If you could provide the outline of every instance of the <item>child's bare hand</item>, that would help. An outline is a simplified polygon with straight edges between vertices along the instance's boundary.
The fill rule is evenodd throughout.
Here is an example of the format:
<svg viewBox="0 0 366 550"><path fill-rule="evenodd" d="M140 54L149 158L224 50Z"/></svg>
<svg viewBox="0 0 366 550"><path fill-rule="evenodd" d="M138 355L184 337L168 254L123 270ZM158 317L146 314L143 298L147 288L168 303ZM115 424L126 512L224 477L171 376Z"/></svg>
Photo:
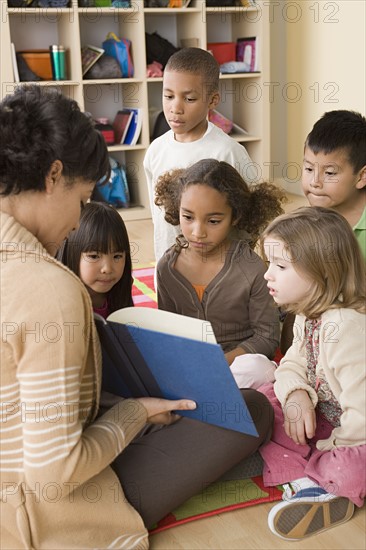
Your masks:
<svg viewBox="0 0 366 550"><path fill-rule="evenodd" d="M310 439L314 437L316 426L316 419L314 407L308 393L304 390L296 390L289 395L284 408L284 426L286 434L297 444L306 444L307 442L306 438Z"/></svg>
<svg viewBox="0 0 366 550"><path fill-rule="evenodd" d="M160 398L145 397L136 399L144 406L147 411L148 416L147 421L154 424L171 424L180 418L179 415L172 413L173 410L192 410L196 408L196 403L193 401L185 399L177 400L168 400Z"/></svg>

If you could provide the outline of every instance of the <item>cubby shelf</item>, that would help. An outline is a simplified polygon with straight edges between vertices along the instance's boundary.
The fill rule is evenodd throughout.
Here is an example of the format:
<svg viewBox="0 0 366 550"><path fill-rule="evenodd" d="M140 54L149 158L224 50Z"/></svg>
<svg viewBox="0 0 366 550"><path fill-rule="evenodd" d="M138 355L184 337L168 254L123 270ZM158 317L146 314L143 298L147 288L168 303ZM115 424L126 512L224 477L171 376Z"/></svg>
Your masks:
<svg viewBox="0 0 366 550"><path fill-rule="evenodd" d="M265 85L269 83L269 29L268 2L258 0L255 7L231 7L207 8L204 0L192 0L188 8L145 8L143 0L131 0L131 8L93 8L79 7L76 0L71 0L71 8L9 8L6 0L0 0L0 73L1 81L0 98L11 93L18 84L14 82L11 58L11 41L15 44L15 50L45 48L52 44L63 44L67 52L68 81L38 82L42 86L54 86L79 103L81 109L92 113L94 117L105 116L112 120L117 110L123 107L141 107L143 111L143 124L140 139L136 146L113 145L108 148L111 154L126 166L131 193L132 207L121 211L125 220L150 218L148 195L143 168L143 160L153 128L149 121L149 109L161 110L162 78L147 78L146 70L145 32L156 32L180 48L182 40L193 39L197 46L204 48L211 42L235 42L238 37L257 36L260 44L260 72L248 73L222 74L220 78L221 101L218 110L246 130L246 134L235 133L232 137L246 147L253 161L257 164L260 176L265 180L269 164L269 102L266 98ZM80 53L81 45L92 44L99 47L109 31L132 41L131 50L134 66L134 78L89 80L83 79Z"/></svg>

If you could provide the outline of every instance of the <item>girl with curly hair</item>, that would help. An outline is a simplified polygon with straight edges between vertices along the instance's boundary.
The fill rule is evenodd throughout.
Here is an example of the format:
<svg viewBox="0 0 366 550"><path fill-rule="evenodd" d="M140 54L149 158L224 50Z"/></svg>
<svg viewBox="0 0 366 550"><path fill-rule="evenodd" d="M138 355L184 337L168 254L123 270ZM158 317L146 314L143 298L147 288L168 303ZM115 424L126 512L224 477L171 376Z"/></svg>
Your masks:
<svg viewBox="0 0 366 550"><path fill-rule="evenodd" d="M229 365L240 387L254 387L273 378L274 365L269 359L273 357L279 341L279 315L274 303L268 292L263 276L265 272L265 264L253 249L260 233L270 220L282 212L281 203L284 199L284 193L273 185L264 183L249 187L234 167L225 162L212 159L204 159L184 170L177 170L163 174L157 182L155 204L164 208L166 221L176 226L180 224L182 235L178 236L175 245L168 249L157 265L158 308L192 317L205 319L211 323L217 341L222 347Z"/></svg>

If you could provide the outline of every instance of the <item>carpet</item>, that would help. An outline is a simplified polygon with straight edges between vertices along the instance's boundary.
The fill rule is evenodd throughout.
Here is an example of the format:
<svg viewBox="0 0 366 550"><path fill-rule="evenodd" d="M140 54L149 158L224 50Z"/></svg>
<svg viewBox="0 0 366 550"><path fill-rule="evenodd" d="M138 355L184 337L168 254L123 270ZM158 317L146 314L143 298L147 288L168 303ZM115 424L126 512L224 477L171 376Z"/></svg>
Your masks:
<svg viewBox="0 0 366 550"><path fill-rule="evenodd" d="M207 517L263 503L281 500L283 492L282 486L272 487L264 487L261 474L263 463L259 453L255 453L252 457L244 460L223 476L216 482L202 489L200 493L191 498L169 514L150 529L150 534L154 534L170 528ZM132 269L134 281L132 293L135 306L157 308L157 299L154 287L154 264L146 264Z"/></svg>
<svg viewBox="0 0 366 550"><path fill-rule="evenodd" d="M157 298L154 286L154 264L144 264L146 265L141 265L137 268L133 267L132 274L134 281L132 290L132 294L134 305L140 307L144 307L157 308Z"/></svg>

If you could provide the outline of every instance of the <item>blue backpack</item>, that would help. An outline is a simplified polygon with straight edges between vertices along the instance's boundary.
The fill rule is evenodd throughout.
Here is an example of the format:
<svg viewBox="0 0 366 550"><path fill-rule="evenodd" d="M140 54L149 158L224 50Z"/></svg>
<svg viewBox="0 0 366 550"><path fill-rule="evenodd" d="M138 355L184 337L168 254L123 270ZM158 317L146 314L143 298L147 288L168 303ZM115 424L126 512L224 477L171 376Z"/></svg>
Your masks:
<svg viewBox="0 0 366 550"><path fill-rule="evenodd" d="M101 202L105 202L117 208L127 208L130 204L130 197L126 173L124 167L116 160L109 156L111 171L110 179L105 184L103 180L98 181L93 194L93 199Z"/></svg>

